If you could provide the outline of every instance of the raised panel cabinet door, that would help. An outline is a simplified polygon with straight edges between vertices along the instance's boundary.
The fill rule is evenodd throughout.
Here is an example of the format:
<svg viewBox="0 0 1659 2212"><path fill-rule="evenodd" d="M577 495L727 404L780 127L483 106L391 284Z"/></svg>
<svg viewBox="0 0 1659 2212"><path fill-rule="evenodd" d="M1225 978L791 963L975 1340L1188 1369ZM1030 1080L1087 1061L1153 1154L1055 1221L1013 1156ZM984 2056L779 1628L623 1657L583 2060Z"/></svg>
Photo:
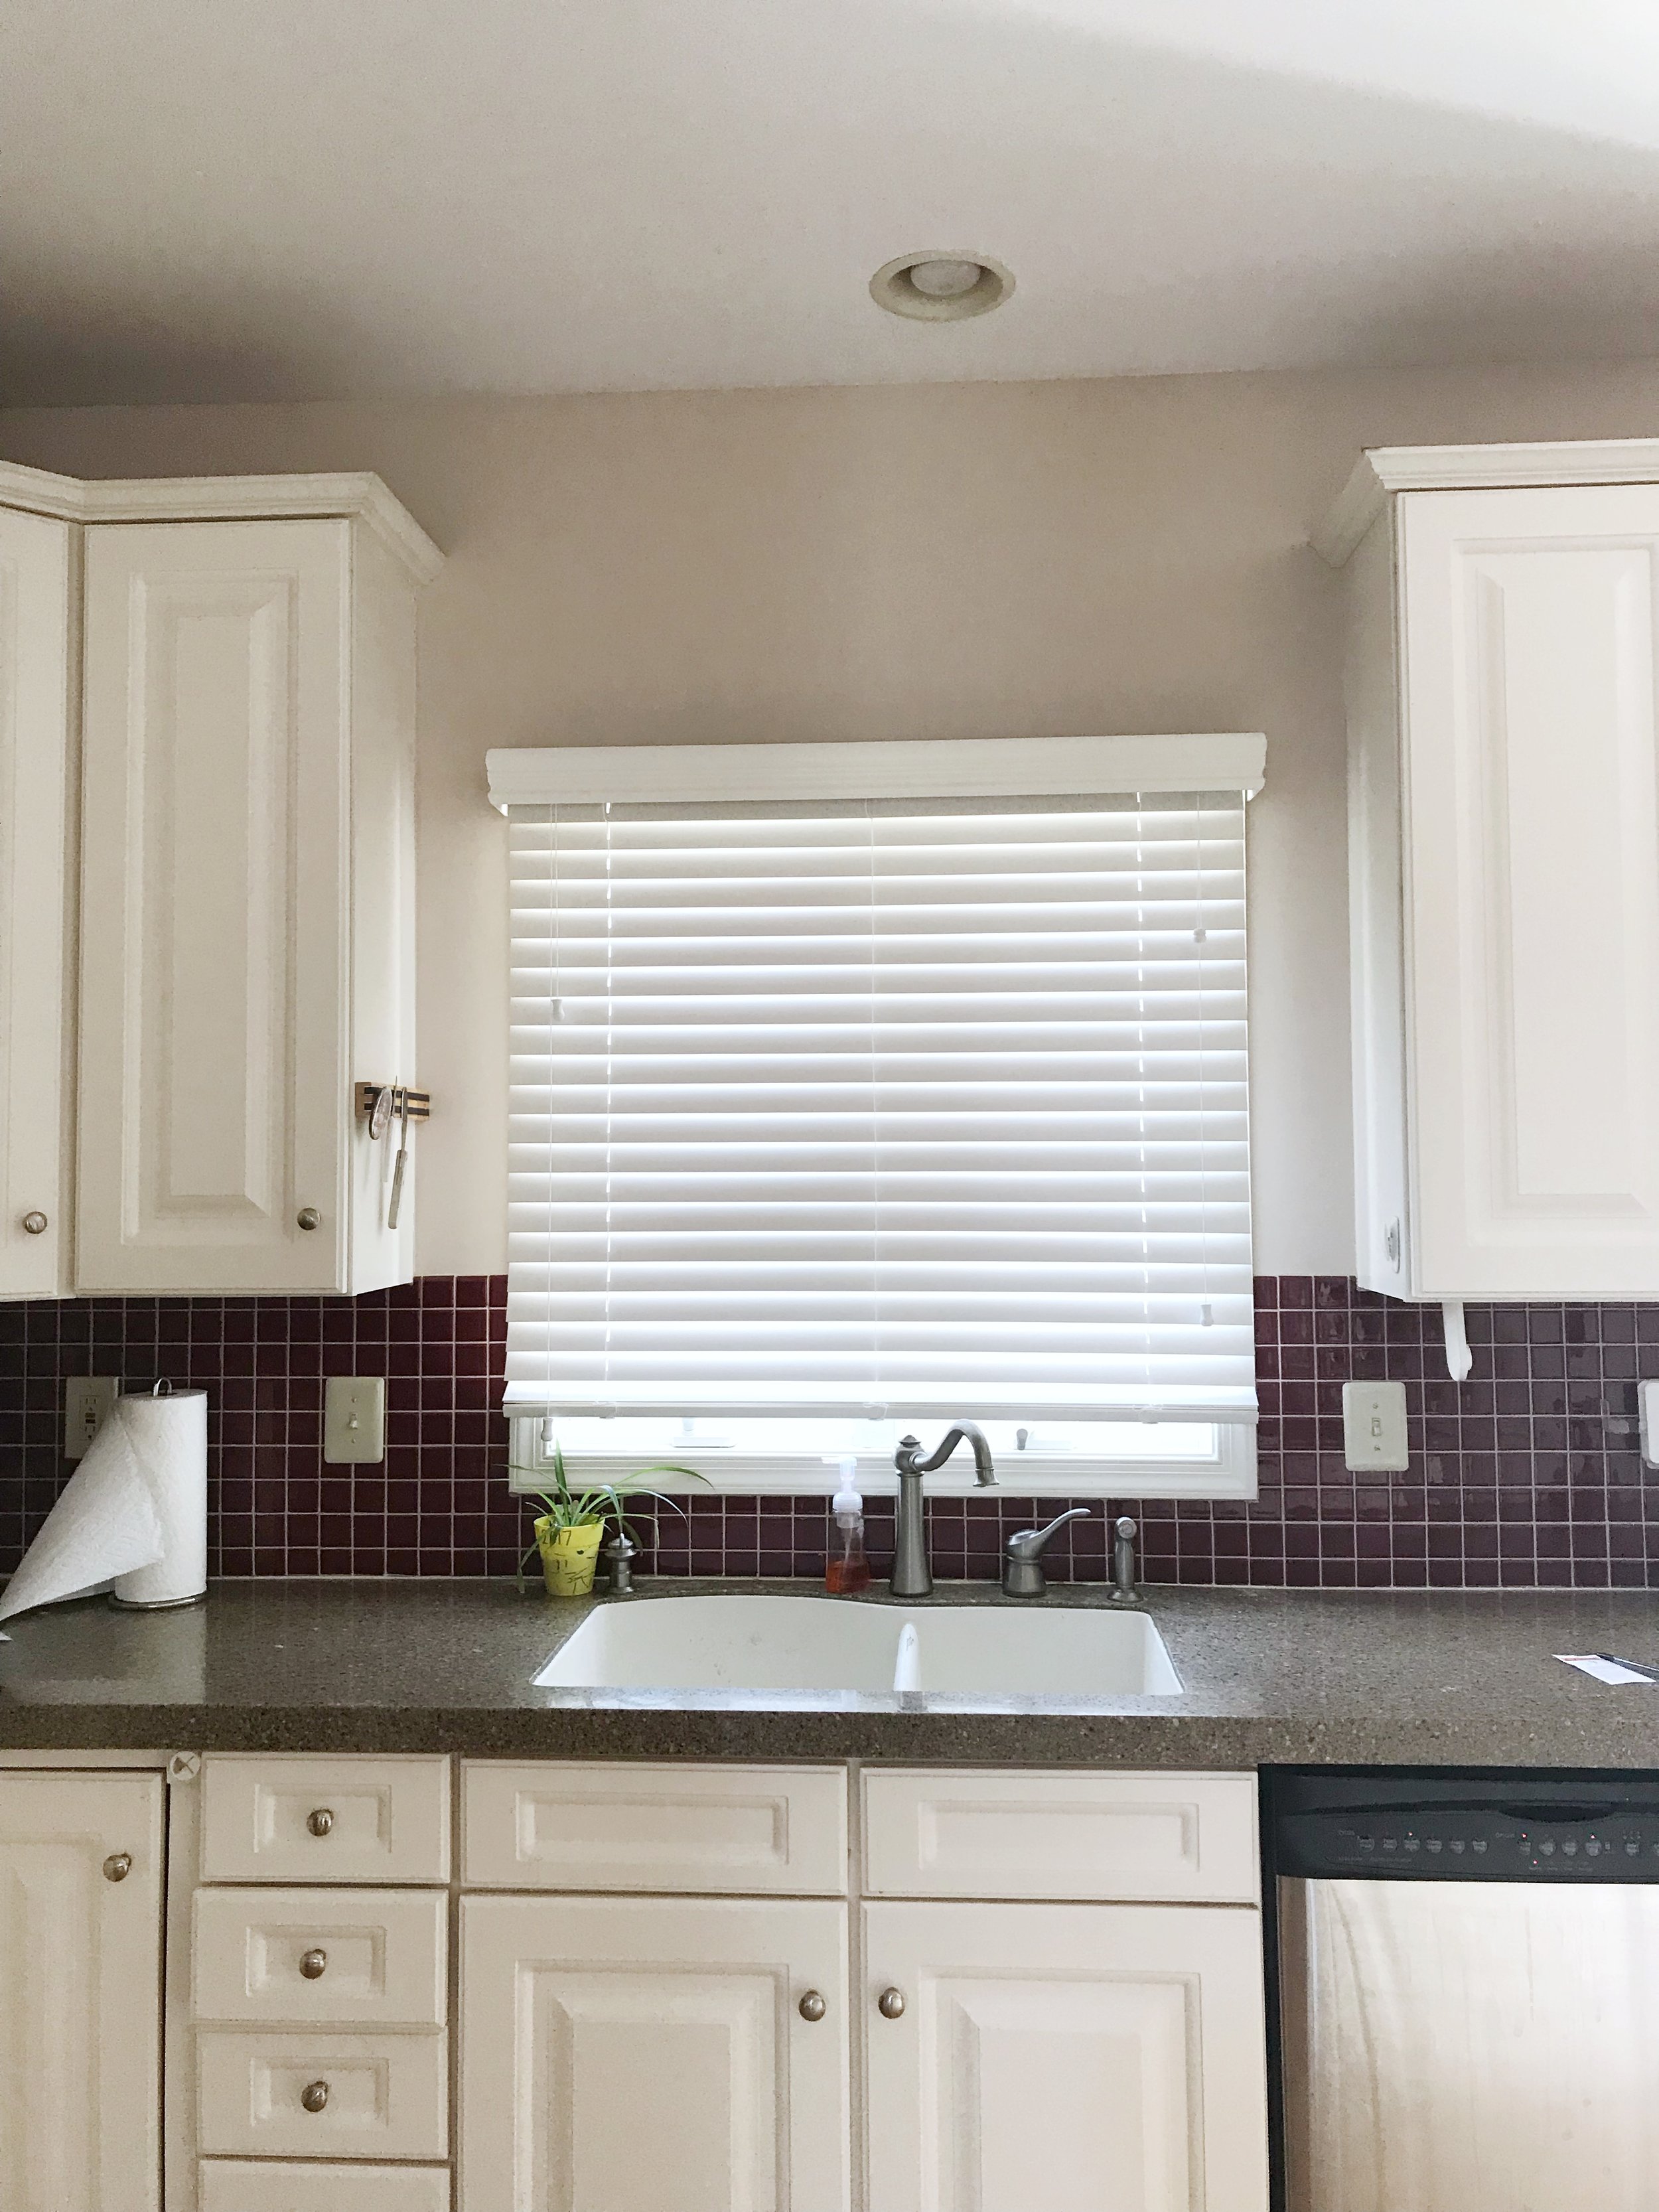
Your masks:
<svg viewBox="0 0 1659 2212"><path fill-rule="evenodd" d="M1650 1296L1659 1267L1659 486L1614 485L1407 494L1399 500L1399 556L1402 592L1407 1031L1413 1181L1412 1294L1449 1297L1618 1299Z"/></svg>
<svg viewBox="0 0 1659 2212"><path fill-rule="evenodd" d="M1254 1908L880 1903L866 1906L864 1989L869 2212L1267 2212L1267 2102L1261 1920Z"/></svg>
<svg viewBox="0 0 1659 2212"><path fill-rule="evenodd" d="M77 1285L83 1290L325 1291L345 1285L347 1220L350 525L337 520L98 526L87 530Z"/></svg>
<svg viewBox="0 0 1659 2212"><path fill-rule="evenodd" d="M70 982L66 957L66 866L70 772L70 526L43 517L0 508L0 1297L55 1297L67 1289L66 1049Z"/></svg>
<svg viewBox="0 0 1659 2212"><path fill-rule="evenodd" d="M460 2199L469 2212L847 2212L849 2181L847 1908L842 1903L473 1896L461 1905Z"/></svg>
<svg viewBox="0 0 1659 2212"><path fill-rule="evenodd" d="M161 2013L164 1784L157 1775L0 1772L0 2202L8 2212L156 2212L160 2203Z"/></svg>

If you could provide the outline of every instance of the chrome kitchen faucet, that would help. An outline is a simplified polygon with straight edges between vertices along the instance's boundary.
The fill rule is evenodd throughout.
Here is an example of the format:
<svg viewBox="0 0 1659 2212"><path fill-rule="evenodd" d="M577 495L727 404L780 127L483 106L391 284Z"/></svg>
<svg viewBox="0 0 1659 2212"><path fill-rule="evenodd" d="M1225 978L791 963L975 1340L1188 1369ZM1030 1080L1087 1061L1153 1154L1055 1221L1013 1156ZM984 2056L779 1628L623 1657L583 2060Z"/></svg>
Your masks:
<svg viewBox="0 0 1659 2212"><path fill-rule="evenodd" d="M960 1442L966 1440L972 1447L978 1486L997 1486L991 1449L982 1431L971 1420L956 1420L933 1454L922 1459L919 1439L911 1435L902 1438L894 1457L898 1476L895 1553L890 1586L894 1595L918 1598L930 1595L933 1588L926 1535L922 1477L943 1465Z"/></svg>

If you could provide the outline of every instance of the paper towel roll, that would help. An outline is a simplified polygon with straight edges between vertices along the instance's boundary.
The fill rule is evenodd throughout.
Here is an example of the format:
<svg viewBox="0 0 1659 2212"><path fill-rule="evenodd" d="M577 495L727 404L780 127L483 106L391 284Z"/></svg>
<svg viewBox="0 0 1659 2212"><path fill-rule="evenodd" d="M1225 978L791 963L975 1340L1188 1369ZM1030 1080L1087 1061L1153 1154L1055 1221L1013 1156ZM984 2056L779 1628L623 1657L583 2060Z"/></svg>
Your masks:
<svg viewBox="0 0 1659 2212"><path fill-rule="evenodd" d="M145 1475L160 1526L161 1548L158 1557L114 1579L112 1592L118 1603L149 1607L185 1602L205 1593L207 1578L207 1398L204 1391L185 1391L121 1399L130 1442Z"/></svg>
<svg viewBox="0 0 1659 2212"><path fill-rule="evenodd" d="M33 1607L110 1589L119 1602L149 1607L179 1603L204 1594L206 1582L206 1393L119 1397L0 1598L0 1620Z"/></svg>

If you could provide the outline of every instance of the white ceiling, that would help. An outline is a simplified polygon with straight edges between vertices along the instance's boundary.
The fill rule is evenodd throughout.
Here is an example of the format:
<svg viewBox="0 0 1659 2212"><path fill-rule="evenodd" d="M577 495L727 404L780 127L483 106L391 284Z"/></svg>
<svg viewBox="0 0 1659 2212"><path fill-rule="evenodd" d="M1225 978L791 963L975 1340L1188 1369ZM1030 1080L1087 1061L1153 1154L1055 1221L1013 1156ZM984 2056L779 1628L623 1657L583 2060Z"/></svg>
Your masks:
<svg viewBox="0 0 1659 2212"><path fill-rule="evenodd" d="M3 0L0 7L0 401L13 404L757 386L1659 353L1659 10L1648 0ZM880 313L865 290L871 271L898 252L928 247L994 253L1017 274L1014 300L975 322L913 324Z"/></svg>

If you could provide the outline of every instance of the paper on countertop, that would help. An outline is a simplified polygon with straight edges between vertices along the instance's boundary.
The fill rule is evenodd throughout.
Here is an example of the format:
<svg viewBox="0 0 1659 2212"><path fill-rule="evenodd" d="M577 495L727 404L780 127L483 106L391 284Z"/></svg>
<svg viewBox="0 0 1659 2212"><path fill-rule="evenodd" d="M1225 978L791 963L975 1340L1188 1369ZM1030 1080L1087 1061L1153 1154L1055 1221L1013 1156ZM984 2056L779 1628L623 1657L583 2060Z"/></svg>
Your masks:
<svg viewBox="0 0 1659 2212"><path fill-rule="evenodd" d="M163 1555L162 1527L149 1486L124 1418L124 1401L118 1399L0 1597L0 1620L46 1603L82 1596L106 1589L118 1577L159 1562Z"/></svg>
<svg viewBox="0 0 1659 2212"><path fill-rule="evenodd" d="M1640 1684L1648 1686L1656 1686L1654 1675L1600 1654L1583 1655L1555 1655L1560 1661L1601 1683L1611 1685Z"/></svg>

